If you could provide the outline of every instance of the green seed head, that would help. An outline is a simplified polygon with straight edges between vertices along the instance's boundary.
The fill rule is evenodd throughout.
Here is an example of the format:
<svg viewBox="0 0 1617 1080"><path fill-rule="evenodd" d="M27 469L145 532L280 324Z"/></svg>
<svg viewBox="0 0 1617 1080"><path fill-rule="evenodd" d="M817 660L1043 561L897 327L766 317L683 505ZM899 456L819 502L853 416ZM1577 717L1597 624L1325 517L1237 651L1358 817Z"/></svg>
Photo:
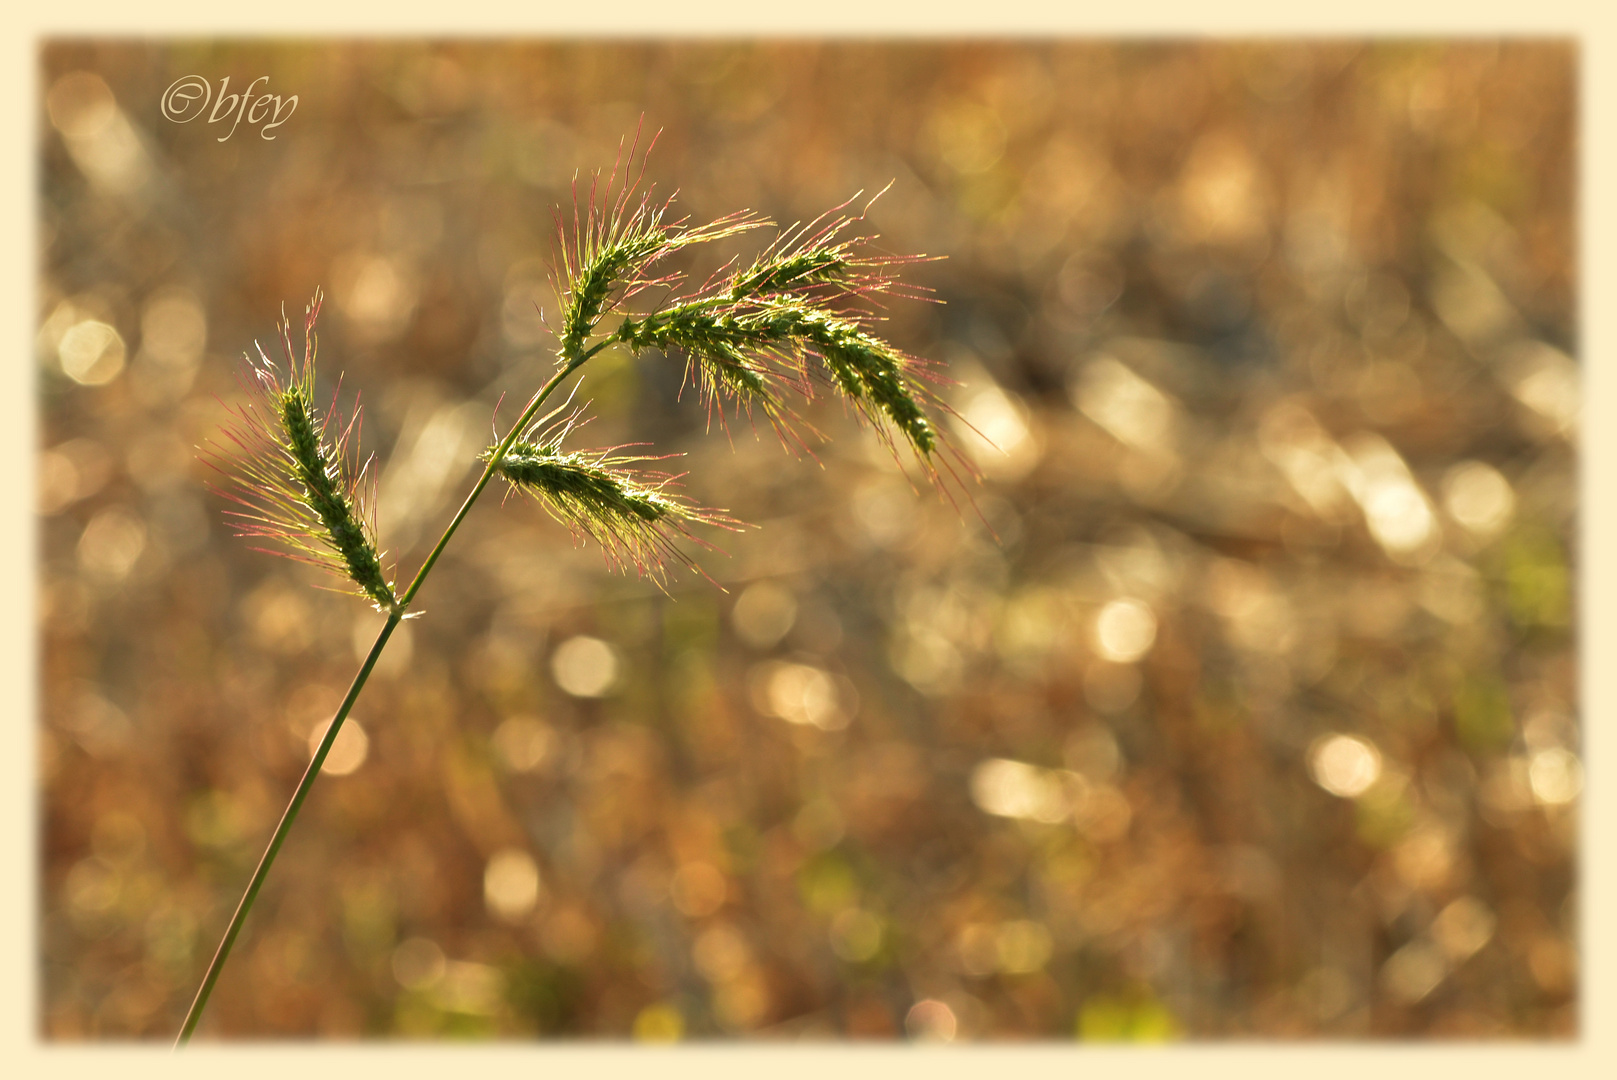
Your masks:
<svg viewBox="0 0 1617 1080"><path fill-rule="evenodd" d="M598 542L612 565L633 564L640 572L661 580L668 558L690 565L690 560L676 545L677 538L690 538L689 527L695 523L734 529L738 524L721 511L699 507L669 490L677 477L636 468L639 463L658 459L617 453L613 450L563 451L560 443L576 424L578 412L531 438L513 440L495 470L514 487L536 497L554 518L567 526L576 535ZM480 456L483 461L491 461L499 448L493 445Z"/></svg>
<svg viewBox="0 0 1617 1080"><path fill-rule="evenodd" d="M382 568L366 480L368 468L356 460L360 410L343 419L334 403L323 417L314 404L316 342L313 330L323 298L317 293L306 314L304 351L301 360L292 350L290 323L284 319L279 329L286 355L285 371L260 351L258 363L249 362L249 401L235 410L237 422L223 432L242 453L227 459L223 452L210 452L204 457L234 482L219 491L245 509L230 512L243 535L277 540L279 553L320 566L347 579L381 608L391 610L397 606L394 590Z"/></svg>

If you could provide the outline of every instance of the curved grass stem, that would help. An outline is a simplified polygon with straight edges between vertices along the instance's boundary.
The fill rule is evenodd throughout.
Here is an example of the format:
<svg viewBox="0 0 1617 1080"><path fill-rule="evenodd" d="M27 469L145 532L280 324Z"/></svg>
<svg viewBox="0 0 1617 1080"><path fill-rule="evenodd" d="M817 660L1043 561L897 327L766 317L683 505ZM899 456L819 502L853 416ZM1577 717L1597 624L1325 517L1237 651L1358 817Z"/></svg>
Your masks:
<svg viewBox="0 0 1617 1080"><path fill-rule="evenodd" d="M175 1042L175 1050L188 1043L204 1011L215 984L274 861L301 808L339 732L392 633L405 616L408 607L456 530L494 475L509 448L562 381L610 342L609 338L588 349L562 356L564 363L530 403L493 452L483 472L405 591L400 595L307 768L263 854L213 958Z"/></svg>

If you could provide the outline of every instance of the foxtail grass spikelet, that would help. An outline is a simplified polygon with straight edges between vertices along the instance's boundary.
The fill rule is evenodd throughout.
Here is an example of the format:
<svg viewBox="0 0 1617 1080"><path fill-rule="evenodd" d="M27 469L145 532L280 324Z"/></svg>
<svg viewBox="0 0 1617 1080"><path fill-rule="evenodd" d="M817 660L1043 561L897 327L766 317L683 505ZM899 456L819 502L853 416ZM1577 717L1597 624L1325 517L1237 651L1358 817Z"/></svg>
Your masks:
<svg viewBox="0 0 1617 1080"><path fill-rule="evenodd" d="M640 320L626 320L617 337L631 346L684 351L699 364L699 384L705 394L728 394L748 404L760 404L772 420L784 411L771 383L793 385L807 395L808 356L819 357L834 385L866 419L879 426L883 417L892 423L924 462L938 449L938 434L921 401L928 395L913 381L921 363L864 329L856 319L829 313L799 299L789 298L713 311L698 305L679 305Z"/></svg>
<svg viewBox="0 0 1617 1080"><path fill-rule="evenodd" d="M633 565L639 573L663 583L665 562L670 558L689 566L695 565L675 539L697 540L688 529L694 524L737 530L739 523L719 510L700 507L669 490L680 476L634 468L637 464L665 458L619 453L629 447L571 451L562 449L563 440L579 426L582 407L550 425L555 412L537 422L527 436L512 441L495 469L513 488L536 497L557 521L567 526L576 537L588 537L601 546L611 566ZM498 447L491 447L482 454L483 461L493 460Z"/></svg>
<svg viewBox="0 0 1617 1080"><path fill-rule="evenodd" d="M281 546L274 552L316 565L346 579L384 611L398 604L393 586L384 572L375 538L374 479L369 460L358 460L361 413L358 405L344 418L335 393L324 415L315 407L316 323L324 297L317 291L306 311L302 359L294 353L289 320L283 318L278 328L286 359L285 372L260 349L257 363L248 357L247 401L232 410L237 422L222 431L241 453L227 461L217 446L204 457L231 481L216 491L246 509L228 512L241 535L276 540Z"/></svg>
<svg viewBox="0 0 1617 1080"><path fill-rule="evenodd" d="M692 382L711 413L727 399L750 411L757 408L784 438L798 421L783 398L782 390L793 389L806 396L810 389L789 370L767 362L767 344L757 334L749 334L728 312L700 302L675 305L640 319L626 318L614 338L635 349L654 348L668 354L684 353L687 358L687 381Z"/></svg>
<svg viewBox="0 0 1617 1080"><path fill-rule="evenodd" d="M913 381L921 363L865 329L857 320L821 311L801 302L779 301L766 304L740 318L744 327L767 338L786 341L801 354L819 356L836 385L863 415L875 424L883 415L899 430L921 459L929 459L938 448L938 435L921 402L924 393Z"/></svg>
<svg viewBox="0 0 1617 1080"><path fill-rule="evenodd" d="M926 298L927 289L905 283L897 275L896 267L935 259L924 255L900 256L868 250L875 237L870 235L843 235L864 220L870 208L887 191L887 187L872 198L858 216L845 213L858 194L807 223L799 223L781 231L776 240L741 271L727 266L726 272L711 279L701 293L721 292L729 303L793 296L828 308L847 298L871 299L881 293L915 299Z"/></svg>
<svg viewBox="0 0 1617 1080"><path fill-rule="evenodd" d="M620 158L604 185L592 177L582 221L578 214L578 192L575 180L573 229L569 231L558 213L558 292L562 300L562 325L558 333L564 356L579 356L598 323L643 289L676 281L680 276L648 277L651 267L673 252L689 245L719 240L767 224L766 220L743 210L701 226L687 226L687 219L670 220L671 197L658 204L652 201L650 189L641 190L646 158L657 141L655 136L640 158L637 174L630 181L639 139L638 133L626 159ZM621 166L625 174L621 186L617 175Z"/></svg>

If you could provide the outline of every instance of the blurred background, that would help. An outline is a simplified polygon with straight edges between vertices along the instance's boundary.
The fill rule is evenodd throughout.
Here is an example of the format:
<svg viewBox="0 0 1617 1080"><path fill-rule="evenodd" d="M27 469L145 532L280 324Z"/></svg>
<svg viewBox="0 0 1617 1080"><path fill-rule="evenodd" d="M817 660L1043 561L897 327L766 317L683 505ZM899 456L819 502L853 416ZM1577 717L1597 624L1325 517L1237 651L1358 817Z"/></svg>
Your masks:
<svg viewBox="0 0 1617 1080"><path fill-rule="evenodd" d="M742 424L710 433L674 359L605 354L588 369L589 446L644 440L685 455L687 493L759 526L715 542L668 590L613 573L529 501L484 499L451 545L358 704L227 965L203 1025L206 1036L1016 1039L1572 1036L1577 1029L1576 857L1580 767L1572 577L1579 383L1574 308L1575 50L1558 41L1232 43L55 43L41 49L37 329L41 843L40 1024L47 1039L171 1038L281 810L380 622L365 603L231 535L195 450L217 436L244 351L323 287L322 378L366 402L365 447L377 455L382 543L407 579L464 495L502 393L506 420L549 372L553 216L575 174L610 167L626 132L663 129L647 175L697 222L747 207L787 224L893 182L868 217L885 250L947 256L908 272L944 303L892 303L884 333L957 379L942 395L978 432L944 421L984 478L959 509L936 495L829 401L807 411L831 440L800 460ZM211 97L186 124L164 116L165 91L194 75ZM252 118L217 102L251 89L283 98ZM700 276L746 241L690 262Z"/></svg>

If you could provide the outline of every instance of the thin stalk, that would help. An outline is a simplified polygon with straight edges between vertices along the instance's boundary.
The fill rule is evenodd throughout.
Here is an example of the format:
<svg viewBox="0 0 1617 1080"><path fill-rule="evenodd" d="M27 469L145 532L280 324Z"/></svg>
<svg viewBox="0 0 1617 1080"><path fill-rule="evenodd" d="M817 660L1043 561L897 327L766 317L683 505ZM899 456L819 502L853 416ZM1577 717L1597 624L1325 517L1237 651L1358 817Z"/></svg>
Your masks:
<svg viewBox="0 0 1617 1080"><path fill-rule="evenodd" d="M291 799L259 863L212 960L175 1043L175 1050L187 1044L199 1021L224 964L271 867L337 735L369 677L385 645L448 542L495 473L512 443L564 378L613 341L608 338L576 356L564 357L565 363L534 398L495 449L479 479L391 612L338 710Z"/></svg>
<svg viewBox="0 0 1617 1080"><path fill-rule="evenodd" d="M549 380L512 426L507 435L497 446L480 477L456 514L399 600L400 611L406 608L421 586L451 537L494 475L510 446L561 381L609 343L609 338L572 359Z"/></svg>
<svg viewBox="0 0 1617 1080"><path fill-rule="evenodd" d="M188 1042L211 995L213 987L274 860L360 691L366 682L386 643L403 616L401 609L390 614L307 768L282 817L233 916L230 924L215 954L175 1043L175 1050Z"/></svg>

